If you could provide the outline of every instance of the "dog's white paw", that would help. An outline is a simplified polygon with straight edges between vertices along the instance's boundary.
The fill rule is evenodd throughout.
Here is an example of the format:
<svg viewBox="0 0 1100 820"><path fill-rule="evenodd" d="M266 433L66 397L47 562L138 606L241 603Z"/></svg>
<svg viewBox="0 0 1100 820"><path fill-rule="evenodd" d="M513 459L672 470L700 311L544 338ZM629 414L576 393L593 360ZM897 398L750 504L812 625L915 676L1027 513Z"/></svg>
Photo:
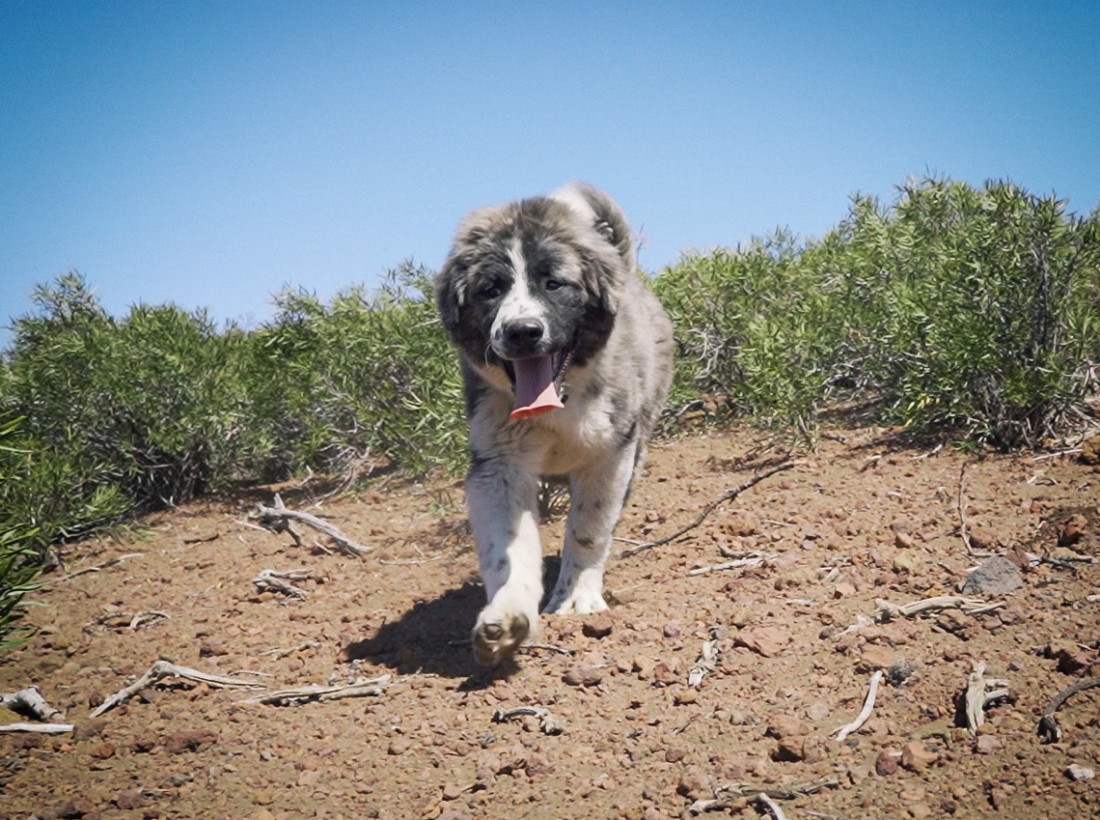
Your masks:
<svg viewBox="0 0 1100 820"><path fill-rule="evenodd" d="M507 613L496 615L483 610L479 617L473 632L472 640L475 657L478 663L483 666L492 667L511 657L531 632L534 625L526 614L518 613Z"/></svg>
<svg viewBox="0 0 1100 820"><path fill-rule="evenodd" d="M609 608L602 594L602 575L590 572L582 572L573 584L557 584L544 611L556 614L589 614L606 610Z"/></svg>

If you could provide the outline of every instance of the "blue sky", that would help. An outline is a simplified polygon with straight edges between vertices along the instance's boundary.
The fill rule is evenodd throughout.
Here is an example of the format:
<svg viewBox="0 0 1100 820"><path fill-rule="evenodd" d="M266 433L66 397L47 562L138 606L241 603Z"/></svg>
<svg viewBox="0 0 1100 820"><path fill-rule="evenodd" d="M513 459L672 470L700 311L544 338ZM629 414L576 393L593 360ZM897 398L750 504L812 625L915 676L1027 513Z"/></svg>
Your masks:
<svg viewBox="0 0 1100 820"><path fill-rule="evenodd" d="M688 250L734 245L782 225L805 237L821 236L842 218L854 191L890 199L908 175L932 173L978 183L1007 177L1037 193L1055 192L1084 214L1100 200L1100 2L585 2L325 2L0 0L0 325L31 308L31 288L73 268L84 274L109 312L122 316L131 303L171 303L254 325L271 317L271 294L290 284L326 298L354 283L372 284L407 257L434 270L444 259L457 222L469 208L548 191L574 177L609 190L646 238L640 264L655 273Z"/></svg>

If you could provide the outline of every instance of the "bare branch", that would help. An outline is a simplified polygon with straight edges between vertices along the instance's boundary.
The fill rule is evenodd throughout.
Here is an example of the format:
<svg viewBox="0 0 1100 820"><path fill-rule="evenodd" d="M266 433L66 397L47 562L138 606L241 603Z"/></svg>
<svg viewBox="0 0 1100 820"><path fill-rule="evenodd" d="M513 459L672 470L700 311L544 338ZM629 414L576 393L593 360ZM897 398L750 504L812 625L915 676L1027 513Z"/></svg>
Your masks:
<svg viewBox="0 0 1100 820"><path fill-rule="evenodd" d="M291 527L291 521L297 521L307 524L330 538L344 554L354 557L364 557L371 549L357 543L328 522L309 513L292 510L285 507L280 496L276 494L274 507L267 507L258 504L255 512L250 515L251 519L258 521L261 526L273 532L290 532L300 547L301 543L300 536Z"/></svg>
<svg viewBox="0 0 1100 820"><path fill-rule="evenodd" d="M836 741L843 741L851 734L859 730L870 717L875 701L878 687L883 675L882 670L877 670L871 677L867 696L861 711L854 721L842 727L836 731Z"/></svg>

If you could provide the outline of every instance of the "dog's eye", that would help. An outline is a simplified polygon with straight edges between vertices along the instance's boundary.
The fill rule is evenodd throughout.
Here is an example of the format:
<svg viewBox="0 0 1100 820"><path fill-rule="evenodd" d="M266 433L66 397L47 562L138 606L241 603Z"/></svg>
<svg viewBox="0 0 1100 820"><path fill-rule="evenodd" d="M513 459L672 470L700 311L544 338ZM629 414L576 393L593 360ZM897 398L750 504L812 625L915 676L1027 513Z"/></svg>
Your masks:
<svg viewBox="0 0 1100 820"><path fill-rule="evenodd" d="M551 291L555 291L565 286L565 283L558 280L552 279L548 279L545 284L546 290Z"/></svg>
<svg viewBox="0 0 1100 820"><path fill-rule="evenodd" d="M478 291L478 295L483 299L489 300L494 299L500 296L502 292L502 290L500 286L494 284L484 287Z"/></svg>

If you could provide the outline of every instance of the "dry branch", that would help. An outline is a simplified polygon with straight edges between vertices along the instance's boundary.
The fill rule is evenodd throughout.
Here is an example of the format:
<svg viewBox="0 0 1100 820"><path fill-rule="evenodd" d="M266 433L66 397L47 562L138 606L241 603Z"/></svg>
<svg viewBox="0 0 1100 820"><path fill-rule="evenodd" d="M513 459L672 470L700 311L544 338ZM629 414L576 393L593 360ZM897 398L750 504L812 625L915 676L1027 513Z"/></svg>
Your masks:
<svg viewBox="0 0 1100 820"><path fill-rule="evenodd" d="M755 797L755 802L760 803L769 814L773 816L774 820L786 820L786 816L782 810L765 792L762 792Z"/></svg>
<svg viewBox="0 0 1100 820"><path fill-rule="evenodd" d="M124 702L145 688L166 678L177 677L208 685L215 688L262 688L257 682L210 674L161 660L153 664L151 668L136 681L108 698L90 713L90 717L96 717Z"/></svg>
<svg viewBox="0 0 1100 820"><path fill-rule="evenodd" d="M368 547L358 544L330 523L309 513L292 510L285 507L280 496L276 494L273 508L258 504L254 513L249 516L266 529L276 533L289 532L300 547L302 541L290 522L296 521L306 524L327 536L333 541L341 552L352 557L362 557L370 551Z"/></svg>
<svg viewBox="0 0 1100 820"><path fill-rule="evenodd" d="M715 668L719 656L718 639L713 639L702 643L700 656L689 672L688 679L688 685L696 689L701 685L703 678Z"/></svg>
<svg viewBox="0 0 1100 820"><path fill-rule="evenodd" d="M965 694L965 714L968 730L971 734L975 734L978 728L983 725L985 719L984 710L988 703L1008 697L1007 681L1002 679L985 679L984 674L986 666L984 662L975 661L968 677L968 682Z"/></svg>
<svg viewBox="0 0 1100 820"><path fill-rule="evenodd" d="M1081 680L1063 690L1053 697L1047 709L1041 718L1038 728L1038 733L1043 743L1052 743L1059 742L1062 738L1062 731L1056 719L1055 714L1060 707L1072 696L1081 691L1100 686L1100 677L1093 677Z"/></svg>
<svg viewBox="0 0 1100 820"><path fill-rule="evenodd" d="M539 727L544 734L551 735L563 734L564 728L551 714L548 710L542 707L522 706L512 708L495 710L492 717L492 721L499 724L515 717L532 716L538 719Z"/></svg>
<svg viewBox="0 0 1100 820"><path fill-rule="evenodd" d="M882 670L878 670L871 676L868 693L863 706L857 718L852 722L842 727L836 731L836 741L843 741L851 734L859 730L869 718L873 709L879 684L883 675Z"/></svg>
<svg viewBox="0 0 1100 820"><path fill-rule="evenodd" d="M772 554L757 552L753 552L726 562L714 565L696 568L688 572L688 576L695 576L712 572L723 571L761 565L764 561L774 557Z"/></svg>
<svg viewBox="0 0 1100 820"><path fill-rule="evenodd" d="M97 572L110 567L121 563L130 558L143 557L143 553L131 553L115 556L109 559L101 564L81 569L68 574L57 580L66 581L90 573Z"/></svg>
<svg viewBox="0 0 1100 820"><path fill-rule="evenodd" d="M715 789L715 798L696 800L688 809L689 813L695 815L710 811L723 810L732 806L739 798L749 798L757 801L762 794L772 800L794 800L801 796L812 795L826 788L835 788L840 784L836 778L828 777L823 779L787 788L771 787L758 787L742 783L727 784Z"/></svg>
<svg viewBox="0 0 1100 820"><path fill-rule="evenodd" d="M776 473L792 468L802 462L788 460L756 474L740 485L727 491L723 495L706 505L695 520L674 533L651 542L646 542L622 551L619 555L620 558L629 557L655 547L674 541L692 529L698 526L720 505L735 498L742 492L750 488L764 479Z"/></svg>
<svg viewBox="0 0 1100 820"><path fill-rule="evenodd" d="M391 684L391 676L387 674L373 679L358 679L345 685L329 685L315 684L267 692L245 699L243 703L256 703L272 705L300 705L312 702L322 702L354 697L374 697L382 695Z"/></svg>
<svg viewBox="0 0 1100 820"><path fill-rule="evenodd" d="M42 697L37 687L31 686L11 694L0 695L0 706L27 717L48 723L64 716L63 712L49 705Z"/></svg>
<svg viewBox="0 0 1100 820"><path fill-rule="evenodd" d="M875 622L886 623L901 617L909 617L926 611L953 608L961 608L967 615L985 612L1001 607L1004 603L986 604L978 599L968 598L957 596L939 596L920 600L901 605L896 605L881 599L876 599Z"/></svg>
<svg viewBox="0 0 1100 820"><path fill-rule="evenodd" d="M264 568L252 582L259 592L270 590L283 593L303 601L308 595L308 592L290 583L293 580L304 580L308 578L310 571L306 568L281 571Z"/></svg>
<svg viewBox="0 0 1100 820"><path fill-rule="evenodd" d="M75 729L74 724L49 723L16 723L0 725L0 732L20 732L54 734L71 732Z"/></svg>

